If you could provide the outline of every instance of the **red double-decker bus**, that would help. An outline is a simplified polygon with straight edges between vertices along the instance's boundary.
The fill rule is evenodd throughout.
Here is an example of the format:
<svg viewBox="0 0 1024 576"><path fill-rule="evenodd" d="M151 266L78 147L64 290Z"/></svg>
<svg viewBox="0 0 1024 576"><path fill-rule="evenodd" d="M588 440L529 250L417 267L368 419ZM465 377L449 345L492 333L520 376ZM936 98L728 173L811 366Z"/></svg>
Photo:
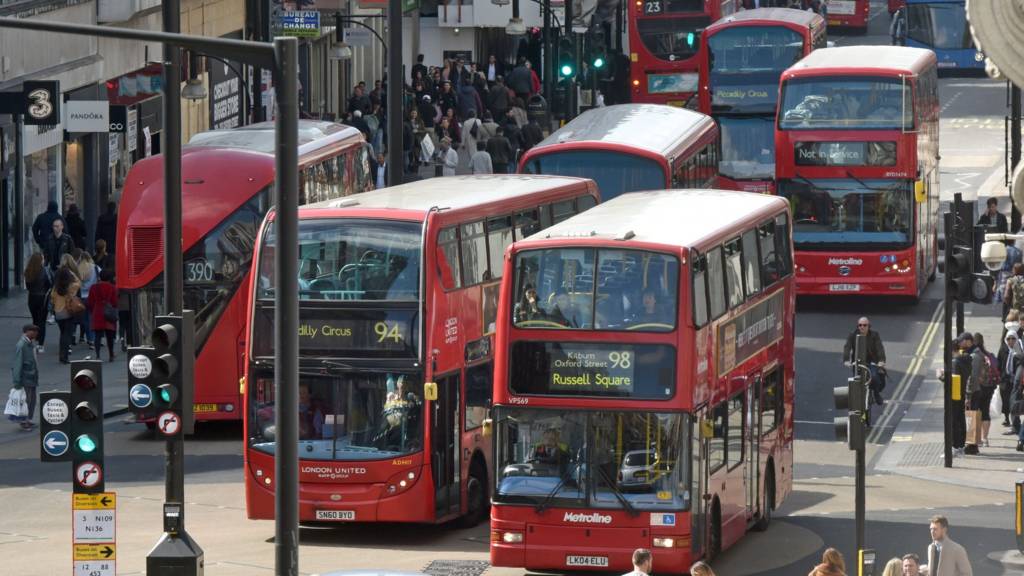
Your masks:
<svg viewBox="0 0 1024 576"><path fill-rule="evenodd" d="M184 267L184 307L195 311L196 346L194 408L196 420L240 420L242 395L238 384L244 372L246 302L249 273L258 227L268 209L274 180L274 125L270 121L235 129L199 133L182 150L182 244ZM164 185L162 156L154 156L137 162L128 173L119 208L117 239L118 287L129 294L131 323L127 335L133 345L146 344L154 316L163 313L163 267ZM302 120L298 129L302 203L353 194L372 188L368 146L358 130L340 124ZM152 419L140 418L152 427Z"/></svg>
<svg viewBox="0 0 1024 576"><path fill-rule="evenodd" d="M774 510L791 491L793 458L794 344L794 292L788 206L776 196L714 190L671 190L625 194L514 246L508 253L500 303L494 381L495 482L491 508L491 564L543 571L588 570L627 571L635 548L651 548L657 573L686 573L694 559L711 557L740 540L750 527L766 528Z"/></svg>
<svg viewBox="0 0 1024 576"><path fill-rule="evenodd" d="M505 249L513 242L595 206L599 197L591 180L562 177L505 175L433 178L299 209L300 299L300 376L299 519L304 522L325 521L440 523L457 518L471 525L487 517L491 446L480 428L490 409L493 368L493 338ZM274 517L274 297L273 271L275 235L273 211L261 230L256 280L253 284L245 423L245 474L247 513L253 519Z"/></svg>
<svg viewBox="0 0 1024 576"><path fill-rule="evenodd" d="M711 117L693 111L660 105L640 104L624 104L591 109L578 116L525 153L520 160L519 171L526 174L550 174L591 178L597 182L603 201L625 192L676 187L716 187L718 175L718 131Z"/></svg>
<svg viewBox="0 0 1024 576"><path fill-rule="evenodd" d="M828 25L840 27L862 34L867 32L868 24L870 17L870 0L825 0Z"/></svg>
<svg viewBox="0 0 1024 576"><path fill-rule="evenodd" d="M774 192L775 159L774 126L778 97L778 86L781 73L813 50L826 46L826 26L823 17L810 11L782 8L762 8L743 11L720 20L707 28L701 38L700 95L700 111L714 117L720 128L721 154L719 162L720 188L766 193Z"/></svg>
<svg viewBox="0 0 1024 576"><path fill-rule="evenodd" d="M630 93L632 102L665 104L681 107L696 107L695 96L698 90L698 56L701 32L709 25L721 18L735 13L741 6L741 0L631 0L628 4L627 22L629 37L630 61Z"/></svg>
<svg viewBox="0 0 1024 576"><path fill-rule="evenodd" d="M932 51L914 48L878 46L857 46L817 50L782 74L776 140L778 193L790 200L793 210L798 292L802 294L885 294L918 297L936 271L939 180L939 111L936 57Z"/></svg>

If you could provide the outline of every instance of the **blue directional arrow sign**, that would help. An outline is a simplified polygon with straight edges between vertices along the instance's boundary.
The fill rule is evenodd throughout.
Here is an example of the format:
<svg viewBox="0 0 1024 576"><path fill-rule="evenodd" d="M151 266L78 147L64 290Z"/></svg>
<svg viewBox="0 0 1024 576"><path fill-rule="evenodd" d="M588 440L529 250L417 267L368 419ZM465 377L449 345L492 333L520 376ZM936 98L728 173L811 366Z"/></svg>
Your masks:
<svg viewBox="0 0 1024 576"><path fill-rule="evenodd" d="M145 384L135 384L129 391L130 401L136 408L146 408L152 404L153 397L151 388Z"/></svg>
<svg viewBox="0 0 1024 576"><path fill-rule="evenodd" d="M51 457L58 457L67 452L69 445L69 441L68 437L63 431L57 430L52 430L45 434L42 441L43 450Z"/></svg>

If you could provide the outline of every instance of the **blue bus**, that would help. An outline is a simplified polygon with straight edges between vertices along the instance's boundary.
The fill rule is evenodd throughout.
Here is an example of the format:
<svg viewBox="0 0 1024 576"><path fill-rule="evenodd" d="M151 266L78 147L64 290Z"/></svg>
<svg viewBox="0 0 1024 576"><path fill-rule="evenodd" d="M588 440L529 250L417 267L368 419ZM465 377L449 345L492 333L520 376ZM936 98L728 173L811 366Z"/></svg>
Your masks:
<svg viewBox="0 0 1024 576"><path fill-rule="evenodd" d="M965 0L906 0L906 46L930 49L935 52L939 69L984 70L984 58L975 48L966 15Z"/></svg>

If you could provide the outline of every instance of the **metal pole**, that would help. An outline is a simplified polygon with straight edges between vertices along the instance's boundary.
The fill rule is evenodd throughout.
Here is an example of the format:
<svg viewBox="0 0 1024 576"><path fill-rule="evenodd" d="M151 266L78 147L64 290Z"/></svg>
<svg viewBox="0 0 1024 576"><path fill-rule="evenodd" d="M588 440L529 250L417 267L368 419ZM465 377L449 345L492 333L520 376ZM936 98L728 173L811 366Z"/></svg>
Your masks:
<svg viewBox="0 0 1024 576"><path fill-rule="evenodd" d="M294 38L278 38L273 41L277 62L274 81L278 105L275 124L276 172L275 224L277 241L275 257L276 284L275 305L275 348L276 447L275 470L276 479L275 508L275 563L277 576L298 576L298 568L298 378L298 236L297 232L298 188L298 40Z"/></svg>
<svg viewBox="0 0 1024 576"><path fill-rule="evenodd" d="M556 34L552 27L552 21L550 0L542 0L543 22L543 43L544 47L543 76L543 86L545 99L549 108L549 112L553 101L554 87L553 73L555 64L554 61L554 54ZM549 126L545 126L545 131L551 128Z"/></svg>
<svg viewBox="0 0 1024 576"><path fill-rule="evenodd" d="M387 85L387 174L389 186L402 184L404 174L403 151L403 86L402 57L403 53L402 38L402 0L388 0L388 42L386 47L388 84Z"/></svg>
<svg viewBox="0 0 1024 576"><path fill-rule="evenodd" d="M953 211L953 225L951 229L956 243L961 243L964 223L963 221L964 209L961 193L959 193L954 194ZM956 335L964 333L964 306L962 302L956 300L955 304L956 314ZM973 220L965 224L971 227ZM967 245L973 245L973 243L967 243Z"/></svg>
<svg viewBox="0 0 1024 576"><path fill-rule="evenodd" d="M566 117L566 121L570 120L575 116L577 107L576 100L576 89L575 76L566 78L566 100L567 106ZM565 31L565 38L575 40L572 30L573 10L573 1L569 0L564 3Z"/></svg>
<svg viewBox="0 0 1024 576"><path fill-rule="evenodd" d="M22 275L17 272L24 269L23 253L25 236L24 231L24 214L23 210L24 192L24 127L22 115L18 114L14 116L15 128L15 169L13 198L14 196L14 231L13 238L15 239L14 254L14 285L19 285Z"/></svg>
<svg viewBox="0 0 1024 576"><path fill-rule="evenodd" d="M856 548L858 553L865 548L865 473L865 447L863 441L857 442L856 457L855 482L855 514L856 536ZM867 368L866 347L866 336L858 334L855 341L855 350L858 382L865 382L861 370ZM872 400L869 383L862 397L866 399L865 406L858 406L858 410L867 411Z"/></svg>
<svg viewBox="0 0 1024 576"><path fill-rule="evenodd" d="M1021 137L1021 118L1022 108L1020 87L1013 85L1011 89L1011 172L1019 165L1021 158L1021 150L1022 146ZM1011 222L1010 231L1015 232L1019 230L1021 226L1021 214L1016 205L1011 200Z"/></svg>
<svg viewBox="0 0 1024 576"><path fill-rule="evenodd" d="M947 211L944 215L944 227L946 234L945 252L946 274L944 295L943 362L943 384L944 388L943 399L944 451L944 464L945 468L951 468L953 460L952 449L952 352L951 348L953 324L952 317L953 310L949 277L949 268L953 255L953 247L956 237L953 232L954 224L954 214Z"/></svg>

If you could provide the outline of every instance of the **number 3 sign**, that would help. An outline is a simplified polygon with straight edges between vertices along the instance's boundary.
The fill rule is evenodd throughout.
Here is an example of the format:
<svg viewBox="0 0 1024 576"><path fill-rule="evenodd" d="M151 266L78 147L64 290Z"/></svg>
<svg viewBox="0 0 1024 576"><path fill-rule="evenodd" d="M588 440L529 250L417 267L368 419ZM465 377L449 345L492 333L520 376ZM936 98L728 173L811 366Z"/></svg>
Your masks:
<svg viewBox="0 0 1024 576"><path fill-rule="evenodd" d="M29 125L55 125L60 123L60 109L61 95L58 81L25 81L23 85L23 104L24 124Z"/></svg>

